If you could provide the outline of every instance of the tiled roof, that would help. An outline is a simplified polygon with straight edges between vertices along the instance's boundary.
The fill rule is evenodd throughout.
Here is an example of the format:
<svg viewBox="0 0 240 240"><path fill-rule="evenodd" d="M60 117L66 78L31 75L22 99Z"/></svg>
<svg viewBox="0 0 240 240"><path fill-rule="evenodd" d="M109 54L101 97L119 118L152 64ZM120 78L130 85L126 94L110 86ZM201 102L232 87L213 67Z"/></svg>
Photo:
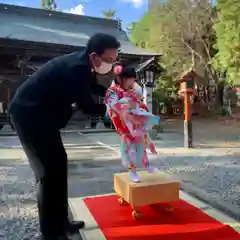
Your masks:
<svg viewBox="0 0 240 240"><path fill-rule="evenodd" d="M116 20L112 20L71 14L53 11L44 10L4 4L0 4L0 38L5 38L36 42L69 45L74 46L85 47L89 37L98 32L108 33L116 37L121 42L121 52L125 54L148 56L155 56L160 54L151 53L132 45L128 38L126 33L117 27L118 23Z"/></svg>

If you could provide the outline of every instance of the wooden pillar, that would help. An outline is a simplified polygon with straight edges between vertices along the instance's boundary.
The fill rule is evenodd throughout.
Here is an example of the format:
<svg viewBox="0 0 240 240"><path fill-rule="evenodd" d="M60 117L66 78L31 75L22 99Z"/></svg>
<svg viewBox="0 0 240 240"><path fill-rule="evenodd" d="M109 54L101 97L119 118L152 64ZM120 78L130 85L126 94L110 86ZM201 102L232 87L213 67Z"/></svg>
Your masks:
<svg viewBox="0 0 240 240"><path fill-rule="evenodd" d="M191 111L191 107L190 96L191 96L189 92L185 91L184 96L184 130L184 147L188 148L192 148L193 146L193 137L192 128Z"/></svg>
<svg viewBox="0 0 240 240"><path fill-rule="evenodd" d="M195 78L196 74L191 70L186 72L178 78L180 81L180 89L179 93L183 96L184 96L184 147L188 148L192 148L193 146L193 134L192 121L191 96L194 96L195 92Z"/></svg>
<svg viewBox="0 0 240 240"><path fill-rule="evenodd" d="M26 75L26 63L23 63L23 61L20 65L20 72L21 80L24 79L25 79Z"/></svg>
<svg viewBox="0 0 240 240"><path fill-rule="evenodd" d="M7 105L10 103L11 99L11 92L10 83L9 86L7 88Z"/></svg>

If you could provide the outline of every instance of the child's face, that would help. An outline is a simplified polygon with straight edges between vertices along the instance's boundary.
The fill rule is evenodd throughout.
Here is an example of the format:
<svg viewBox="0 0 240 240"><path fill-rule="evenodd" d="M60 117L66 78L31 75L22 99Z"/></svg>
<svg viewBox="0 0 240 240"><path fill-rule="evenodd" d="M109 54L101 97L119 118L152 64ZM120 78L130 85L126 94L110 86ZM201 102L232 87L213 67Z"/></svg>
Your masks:
<svg viewBox="0 0 240 240"><path fill-rule="evenodd" d="M133 88L133 85L135 81L135 78L128 78L123 81L123 86L122 86L124 90L129 90Z"/></svg>

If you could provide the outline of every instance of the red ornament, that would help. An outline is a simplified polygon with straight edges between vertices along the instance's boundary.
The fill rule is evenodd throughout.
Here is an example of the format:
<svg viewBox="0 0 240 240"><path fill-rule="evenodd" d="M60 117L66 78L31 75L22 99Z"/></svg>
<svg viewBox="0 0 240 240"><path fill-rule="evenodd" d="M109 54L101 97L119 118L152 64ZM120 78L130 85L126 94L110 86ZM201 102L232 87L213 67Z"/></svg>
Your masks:
<svg viewBox="0 0 240 240"><path fill-rule="evenodd" d="M114 67L114 73L116 74L120 74L122 71L123 67L120 65L118 65Z"/></svg>

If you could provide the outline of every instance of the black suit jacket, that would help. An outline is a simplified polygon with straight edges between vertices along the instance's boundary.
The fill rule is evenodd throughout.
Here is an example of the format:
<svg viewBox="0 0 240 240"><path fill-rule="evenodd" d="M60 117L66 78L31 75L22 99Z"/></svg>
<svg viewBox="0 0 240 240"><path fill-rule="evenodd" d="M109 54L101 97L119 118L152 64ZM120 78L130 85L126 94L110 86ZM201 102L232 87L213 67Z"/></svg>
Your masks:
<svg viewBox="0 0 240 240"><path fill-rule="evenodd" d="M96 94L100 96L105 96L106 90L103 86L97 85L95 77L92 72L88 57L86 53L75 52L71 54L66 55L53 59L44 65L24 82L17 91L10 104L9 111L12 117L13 121L16 121L24 127L30 129L37 128L41 131L55 130L64 127L72 116L72 103L76 103L78 107L81 111L91 115L98 115L102 116L105 114L106 108L104 104L97 104L92 97L92 93Z"/></svg>

